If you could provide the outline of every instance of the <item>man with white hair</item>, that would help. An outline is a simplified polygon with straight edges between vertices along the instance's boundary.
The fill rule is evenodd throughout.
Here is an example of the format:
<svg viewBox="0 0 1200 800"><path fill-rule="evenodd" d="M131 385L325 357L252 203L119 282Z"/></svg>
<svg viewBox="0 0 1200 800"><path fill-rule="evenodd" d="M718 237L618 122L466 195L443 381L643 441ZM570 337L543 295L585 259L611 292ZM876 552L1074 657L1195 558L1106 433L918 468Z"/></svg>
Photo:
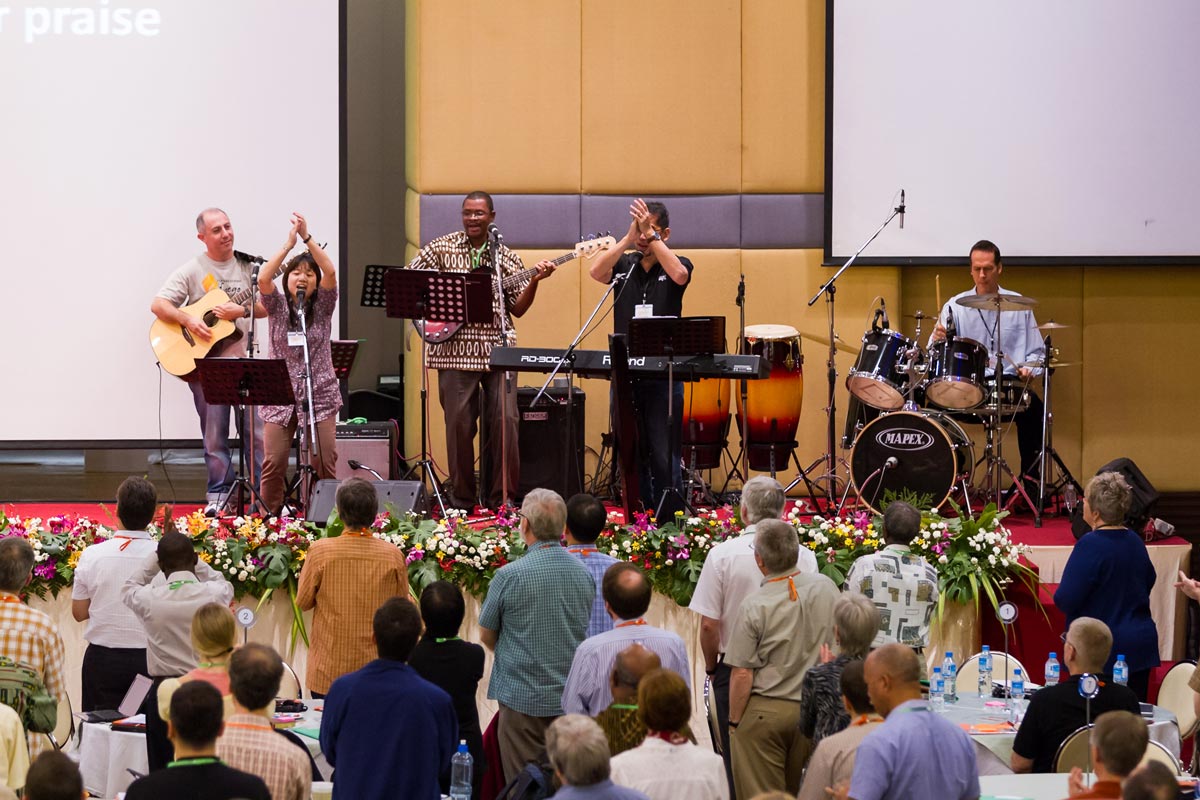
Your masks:
<svg viewBox="0 0 1200 800"><path fill-rule="evenodd" d="M607 738L594 720L582 715L569 714L556 719L546 730L546 748L550 762L562 786L553 796L568 800L650 800L643 792L614 784L610 778L610 752Z"/></svg>
<svg viewBox="0 0 1200 800"><path fill-rule="evenodd" d="M585 567L560 544L566 525L566 505L561 496L549 489L535 489L526 495L521 510L521 534L527 550L524 555L495 572L479 617L482 642L496 653L487 696L498 702L500 753L506 782L514 779L529 760L539 761L544 751L546 731L552 721L563 713L561 699L575 650L584 639L595 594L595 583Z"/></svg>
<svg viewBox="0 0 1200 800"><path fill-rule="evenodd" d="M744 483L739 514L745 527L740 536L719 544L710 551L703 566L689 608L702 616L700 638L706 673L710 677L727 776L732 787L732 768L730 758L728 723L730 669L722 660L744 599L759 588L763 577L756 563L754 549L756 524L764 520L781 519L786 501L782 485L772 477L758 476ZM795 568L805 573L815 574L819 571L815 555L806 547L800 546Z"/></svg>

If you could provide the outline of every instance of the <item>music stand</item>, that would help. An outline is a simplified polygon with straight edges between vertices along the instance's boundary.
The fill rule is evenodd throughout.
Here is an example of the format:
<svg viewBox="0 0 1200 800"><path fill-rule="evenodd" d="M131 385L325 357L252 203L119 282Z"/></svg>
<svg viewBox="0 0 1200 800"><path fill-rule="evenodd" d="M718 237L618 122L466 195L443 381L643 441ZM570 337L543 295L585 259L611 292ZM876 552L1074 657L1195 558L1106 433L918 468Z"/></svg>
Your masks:
<svg viewBox="0 0 1200 800"><path fill-rule="evenodd" d="M457 323L489 323L493 316L491 278L487 273L458 273L398 268L385 271L383 279L387 316L420 321L435 321ZM406 474L406 479L420 468L423 481L428 479L441 513L445 515L445 503L430 459L427 404L428 390L428 344L422 336L421 397L421 458Z"/></svg>
<svg viewBox="0 0 1200 800"><path fill-rule="evenodd" d="M386 307L384 285L385 275L389 270L401 268L396 266L372 264L365 267L360 303L364 307Z"/></svg>
<svg viewBox="0 0 1200 800"><path fill-rule="evenodd" d="M197 360L200 381L205 400L209 405L236 406L241 414L245 409L260 406L294 406L296 401L285 359L223 358L206 358ZM253 483L245 477L245 438L254 436L252 422L249 426L243 425L238 474L233 485L237 488L237 506L239 513L243 512L246 491L260 513L270 513L263 503Z"/></svg>
<svg viewBox="0 0 1200 800"><path fill-rule="evenodd" d="M668 402L669 460L679 448L680 434L674 398L674 372L677 364L686 370L688 363L676 361L678 357L709 356L725 352L725 317L644 317L629 320L629 354L634 357L666 357L668 365ZM664 521L663 512L669 512L672 517L677 509L692 513L692 508L676 486L675 474L681 467L676 462L672 467L671 483L658 499L655 516L661 525Z"/></svg>
<svg viewBox="0 0 1200 800"><path fill-rule="evenodd" d="M335 376L339 383L339 391L342 397L343 406L348 408L348 379L356 357L359 344L364 340L331 340L330 344L332 364Z"/></svg>

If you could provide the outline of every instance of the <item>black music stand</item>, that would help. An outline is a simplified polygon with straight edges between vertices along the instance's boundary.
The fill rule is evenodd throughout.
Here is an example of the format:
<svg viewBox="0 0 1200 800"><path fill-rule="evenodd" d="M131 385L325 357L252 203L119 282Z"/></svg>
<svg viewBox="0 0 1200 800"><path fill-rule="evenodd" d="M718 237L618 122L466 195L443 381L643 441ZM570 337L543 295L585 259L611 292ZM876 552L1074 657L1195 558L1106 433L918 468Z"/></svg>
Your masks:
<svg viewBox="0 0 1200 800"><path fill-rule="evenodd" d="M359 344L365 340L331 340L331 358L335 376L339 383L339 390L342 397L343 407L348 408L349 401L348 392L348 379L356 357Z"/></svg>
<svg viewBox="0 0 1200 800"><path fill-rule="evenodd" d="M387 316L424 322L431 321L458 323L489 323L493 318L492 295L492 276L486 273L459 273L399 268L386 270L383 281ZM406 479L420 468L423 481L428 479L440 511L444 516L446 507L433 467L429 449L427 400L428 394L428 361L426 340L422 336L421 401L421 459L406 474Z"/></svg>
<svg viewBox="0 0 1200 800"><path fill-rule="evenodd" d="M668 364L668 423L670 453L674 454L679 447L681 433L673 396L676 365L685 370L688 362L677 361L680 357L707 356L725 352L725 317L645 317L629 320L629 352L632 357L666 357ZM677 463L672 466L673 471L671 483L657 500L655 518L661 524L681 509L692 514L692 509L675 484L674 472L682 467Z"/></svg>
<svg viewBox="0 0 1200 800"><path fill-rule="evenodd" d="M364 307L386 307L384 286L385 276L389 270L402 268L397 266L372 264L365 267L360 303Z"/></svg>
<svg viewBox="0 0 1200 800"><path fill-rule="evenodd" d="M294 406L296 401L285 359L223 358L206 358L196 361L205 401L211 405L225 405L237 407L239 414L258 406ZM253 423L242 426L238 474L234 483L237 490L237 506L239 514L243 511L247 492L253 504L263 514L270 513L272 509L266 509L252 481L246 478L246 437L254 437Z"/></svg>

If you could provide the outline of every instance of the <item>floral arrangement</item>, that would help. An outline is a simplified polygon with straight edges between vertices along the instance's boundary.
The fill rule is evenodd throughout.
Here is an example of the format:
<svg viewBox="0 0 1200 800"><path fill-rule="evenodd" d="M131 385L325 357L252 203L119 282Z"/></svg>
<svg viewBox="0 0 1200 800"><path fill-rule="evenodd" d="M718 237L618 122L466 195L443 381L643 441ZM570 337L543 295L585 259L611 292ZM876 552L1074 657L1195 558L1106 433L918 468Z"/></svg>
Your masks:
<svg viewBox="0 0 1200 800"><path fill-rule="evenodd" d="M115 532L87 518L70 515L51 516L45 519L34 517L24 518L10 517L0 508L0 538L19 536L28 539L36 555L33 576L25 592L44 600L49 596L54 597L73 583L75 567L84 548L91 544L104 541Z"/></svg>

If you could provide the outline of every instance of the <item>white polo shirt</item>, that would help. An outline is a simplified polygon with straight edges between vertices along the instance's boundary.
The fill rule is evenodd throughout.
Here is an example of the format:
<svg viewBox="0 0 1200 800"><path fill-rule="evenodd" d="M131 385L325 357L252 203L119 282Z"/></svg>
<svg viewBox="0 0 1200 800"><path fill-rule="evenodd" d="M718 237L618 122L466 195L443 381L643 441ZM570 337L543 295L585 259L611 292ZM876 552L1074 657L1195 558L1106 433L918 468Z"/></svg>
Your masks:
<svg viewBox="0 0 1200 800"><path fill-rule="evenodd" d="M122 601L121 588L127 579L136 571L149 554L156 552L157 542L145 531L122 531L115 532L113 538L87 547L81 554L76 567L72 592L72 600L90 599L89 617L85 624L84 637L89 643L110 648L146 648L146 634L141 621Z"/></svg>

